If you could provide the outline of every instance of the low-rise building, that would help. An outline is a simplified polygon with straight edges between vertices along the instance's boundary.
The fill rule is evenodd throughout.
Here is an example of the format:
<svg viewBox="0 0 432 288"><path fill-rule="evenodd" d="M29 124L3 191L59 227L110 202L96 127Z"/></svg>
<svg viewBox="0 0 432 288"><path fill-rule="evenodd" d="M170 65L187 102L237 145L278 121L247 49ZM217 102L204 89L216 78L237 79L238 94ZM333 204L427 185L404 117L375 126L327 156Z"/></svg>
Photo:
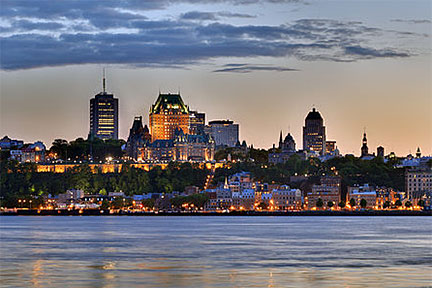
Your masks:
<svg viewBox="0 0 432 288"><path fill-rule="evenodd" d="M429 167L423 167L425 168L408 169L405 174L405 186L408 200L412 200L414 193L418 194L425 193L432 193L432 169Z"/></svg>
<svg viewBox="0 0 432 288"><path fill-rule="evenodd" d="M372 209L378 207L377 204L377 193L374 187L370 186L368 185L370 184L366 184L362 185L356 185L352 187L348 187L348 191L347 200L349 201L353 198L357 206L361 206L360 205L362 199L366 201L366 207L364 208Z"/></svg>
<svg viewBox="0 0 432 288"><path fill-rule="evenodd" d="M307 198L308 208L310 209L315 207L320 208L316 206L320 198L321 199L323 208L329 208L328 202L332 202L335 207L340 201L341 189L341 177L337 176L321 176L321 185L316 185L316 184L312 186L312 191L307 194Z"/></svg>
<svg viewBox="0 0 432 288"><path fill-rule="evenodd" d="M274 206L275 206L277 210L296 210L301 209L302 205L302 198L301 191L298 189L292 189L288 186L286 185L282 185L279 189L275 189L272 191L273 199Z"/></svg>
<svg viewBox="0 0 432 288"><path fill-rule="evenodd" d="M254 209L255 199L255 190L253 189L244 189L244 190L237 192L232 192L232 205L235 209L244 210L252 210Z"/></svg>
<svg viewBox="0 0 432 288"><path fill-rule="evenodd" d="M84 192L83 190L75 189L70 189L63 193L58 195L58 199L57 201L58 203L67 204L72 202L76 202L80 200L80 199L84 197Z"/></svg>

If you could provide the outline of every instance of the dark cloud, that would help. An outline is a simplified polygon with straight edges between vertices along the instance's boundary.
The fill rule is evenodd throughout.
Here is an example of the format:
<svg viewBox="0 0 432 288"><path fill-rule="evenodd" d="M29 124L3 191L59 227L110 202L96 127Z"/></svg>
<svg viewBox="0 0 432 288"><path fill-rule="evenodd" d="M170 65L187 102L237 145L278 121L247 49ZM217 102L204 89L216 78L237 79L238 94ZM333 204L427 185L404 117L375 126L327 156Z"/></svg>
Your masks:
<svg viewBox="0 0 432 288"><path fill-rule="evenodd" d="M223 68L212 71L212 72L219 73L223 72L240 73L249 73L255 71L266 71L285 72L289 72L298 71L300 70L285 67L268 65L245 64L228 64L223 66Z"/></svg>
<svg viewBox="0 0 432 288"><path fill-rule="evenodd" d="M204 20L214 21L218 20L222 18L255 18L256 16L248 14L238 13L233 13L224 11L220 12L207 12L195 11L192 11L185 13L180 16L180 19L185 20L195 20L206 21Z"/></svg>
<svg viewBox="0 0 432 288"><path fill-rule="evenodd" d="M431 20L427 19L392 19L391 22L397 22L413 24L431 24L432 22Z"/></svg>
<svg viewBox="0 0 432 288"><path fill-rule="evenodd" d="M225 3L235 5L247 5L259 3L285 4L288 3L303 3L303 0L144 0L105 0L101 1L89 0L66 0L62 1L42 0L35 1L31 0L1 0L0 16L9 16L32 17L36 16L41 17L65 17L75 19L82 17L85 13L103 11L110 9L116 9L118 8L130 10L148 10L163 9L171 5L184 3L199 4L208 4Z"/></svg>
<svg viewBox="0 0 432 288"><path fill-rule="evenodd" d="M403 57L409 56L408 52L392 47L384 49L363 44L368 41L381 38L386 31L366 26L360 22L340 21L324 19L301 19L289 24L276 26L262 25L248 25L238 26L217 22L224 17L253 17L252 15L227 12L204 12L194 11L184 14L178 19L151 21L137 10L156 9L178 2L174 0L148 1L117 0L97 1L74 0L62 1L15 1L3 0L1 12L10 24L0 30L3 35L0 40L0 68L9 70L75 64L97 63L157 67L181 67L190 64L221 57L293 57L308 61L322 60L331 61L356 61L361 59ZM222 68L224 69L237 68L229 72L288 69L289 68L248 65ZM257 0L231 1L216 0L216 2L228 2L236 5L264 2ZM185 1L179 2L214 3L214 1ZM265 0L274 3L284 3L293 1ZM185 20L210 20L205 25L200 21ZM17 12L25 14L15 18ZM27 20L24 15L32 15Z"/></svg>
<svg viewBox="0 0 432 288"><path fill-rule="evenodd" d="M377 49L358 46L349 46L344 48L346 53L347 54L360 56L368 58L372 58L393 57L407 57L411 55L403 52L399 52L395 50L391 49L383 49L379 50Z"/></svg>
<svg viewBox="0 0 432 288"><path fill-rule="evenodd" d="M180 17L180 19L187 20L217 20L218 18L217 14L212 12L206 12L192 11L182 14Z"/></svg>

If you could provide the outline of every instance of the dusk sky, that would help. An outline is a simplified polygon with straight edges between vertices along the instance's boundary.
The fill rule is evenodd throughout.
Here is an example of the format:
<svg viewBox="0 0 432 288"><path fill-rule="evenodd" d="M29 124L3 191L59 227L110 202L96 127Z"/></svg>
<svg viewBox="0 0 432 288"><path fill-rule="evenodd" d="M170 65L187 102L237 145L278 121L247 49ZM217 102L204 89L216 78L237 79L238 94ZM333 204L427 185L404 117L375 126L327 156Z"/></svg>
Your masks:
<svg viewBox="0 0 432 288"><path fill-rule="evenodd" d="M240 138L255 147L268 148L278 141L279 131L292 132L298 149L302 148L302 128L305 116L315 106L324 118L328 140L335 140L341 152L359 155L363 130L367 132L370 152L376 152L376 146L384 145L386 154L392 151L401 156L414 153L419 145L424 155L432 155L432 5L430 0L388 1L214 0L86 1L14 1L0 0L0 37L1 69L0 134L30 142L41 140L49 147L55 138L73 139L87 136L89 131L89 100L102 89L102 67L107 68L107 90L120 100L120 137L126 140L135 115L142 115L147 125L149 107L156 100L159 91L176 93L179 89L184 101L193 109L206 113L206 120L230 119L240 124Z"/></svg>

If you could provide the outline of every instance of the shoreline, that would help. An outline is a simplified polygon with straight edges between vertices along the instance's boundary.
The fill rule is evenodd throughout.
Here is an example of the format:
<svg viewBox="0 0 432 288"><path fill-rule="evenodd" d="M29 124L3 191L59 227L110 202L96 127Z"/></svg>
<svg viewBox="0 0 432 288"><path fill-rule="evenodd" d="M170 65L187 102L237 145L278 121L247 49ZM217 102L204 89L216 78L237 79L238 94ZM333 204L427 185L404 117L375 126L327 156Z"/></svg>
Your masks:
<svg viewBox="0 0 432 288"><path fill-rule="evenodd" d="M114 213L105 212L104 213L97 209L93 210L38 210L25 210L0 212L0 216L150 216L154 217L161 216L334 216L404 216L432 216L432 210L426 211L409 211L401 210L379 211L297 211L276 211L272 212L242 211L233 211L228 213L214 212L134 212L122 211Z"/></svg>

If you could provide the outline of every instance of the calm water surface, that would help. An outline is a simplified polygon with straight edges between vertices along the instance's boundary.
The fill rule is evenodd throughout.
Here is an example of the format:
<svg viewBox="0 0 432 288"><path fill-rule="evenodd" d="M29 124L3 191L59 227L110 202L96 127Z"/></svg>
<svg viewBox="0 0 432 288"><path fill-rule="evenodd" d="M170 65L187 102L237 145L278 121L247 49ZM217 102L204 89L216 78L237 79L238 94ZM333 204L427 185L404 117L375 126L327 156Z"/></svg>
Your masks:
<svg viewBox="0 0 432 288"><path fill-rule="evenodd" d="M428 217L127 217L84 217L9 217L0 217L0 287L7 287L428 287L432 286L432 218Z"/></svg>

